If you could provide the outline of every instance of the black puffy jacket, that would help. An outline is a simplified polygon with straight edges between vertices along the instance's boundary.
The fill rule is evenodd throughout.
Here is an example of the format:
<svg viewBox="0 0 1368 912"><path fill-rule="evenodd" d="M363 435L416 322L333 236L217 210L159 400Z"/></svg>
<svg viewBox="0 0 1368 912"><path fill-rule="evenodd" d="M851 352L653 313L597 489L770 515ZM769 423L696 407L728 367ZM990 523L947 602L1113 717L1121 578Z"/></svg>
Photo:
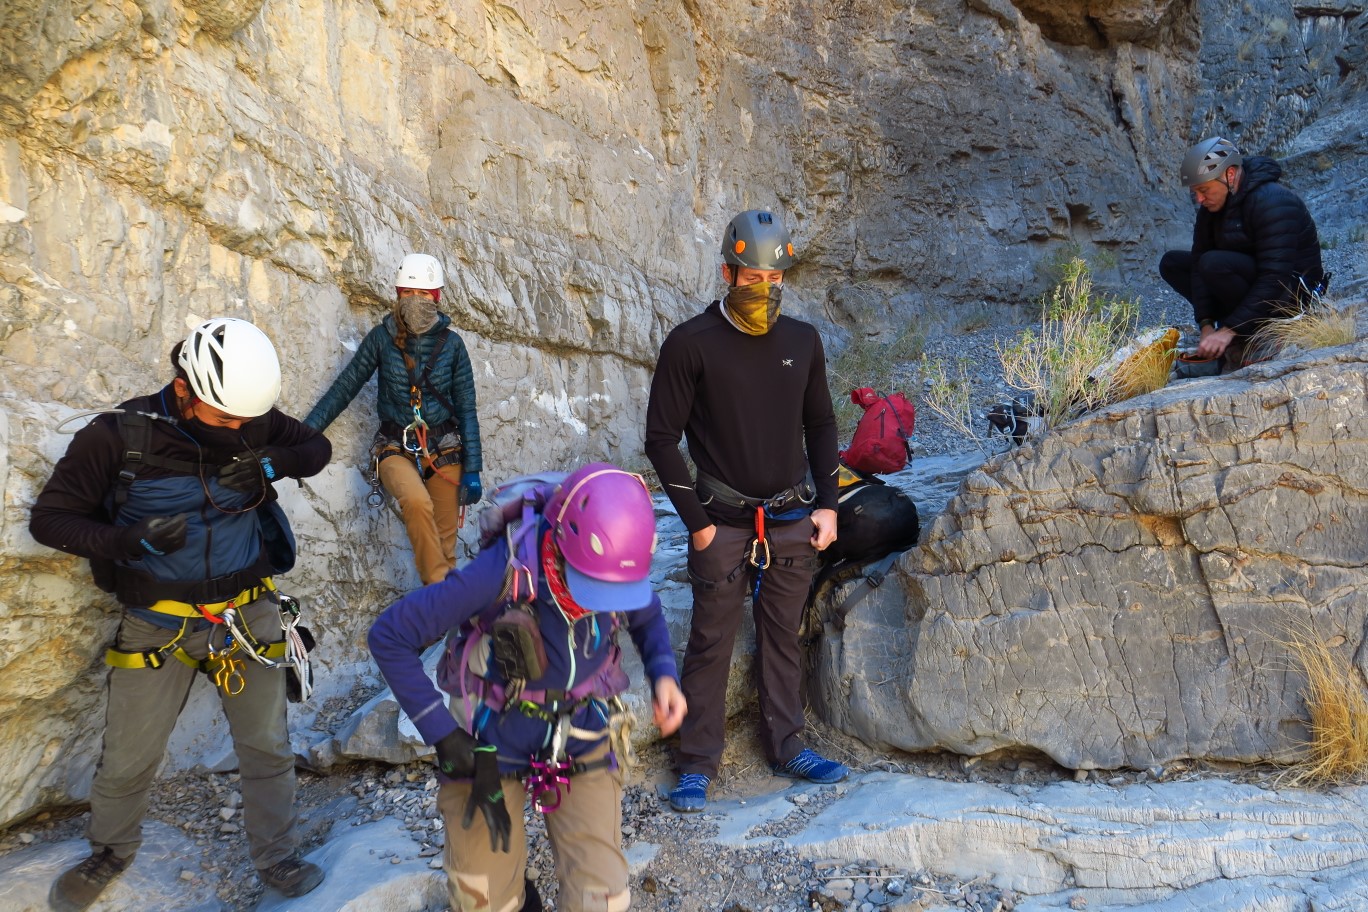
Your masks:
<svg viewBox="0 0 1368 912"><path fill-rule="evenodd" d="M1218 213L1198 210L1192 248L1194 260L1212 249L1249 254L1255 261L1257 277L1242 301L1226 315L1216 314L1211 295L1194 268L1193 275L1192 302L1197 320L1215 319L1239 332L1248 332L1243 326L1295 310L1293 294L1302 276L1314 288L1324 276L1316 227L1306 206L1298 196L1278 182L1283 170L1272 158L1257 156L1244 159L1240 186Z"/></svg>

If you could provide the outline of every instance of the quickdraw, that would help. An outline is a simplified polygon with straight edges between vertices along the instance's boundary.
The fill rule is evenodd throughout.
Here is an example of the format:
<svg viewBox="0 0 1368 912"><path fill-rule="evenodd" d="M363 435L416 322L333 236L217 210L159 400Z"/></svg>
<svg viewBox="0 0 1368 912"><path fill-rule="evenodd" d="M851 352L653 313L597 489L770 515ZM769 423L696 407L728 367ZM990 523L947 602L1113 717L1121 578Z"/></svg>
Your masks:
<svg viewBox="0 0 1368 912"><path fill-rule="evenodd" d="M764 572L771 563L771 554L769 542L766 536L765 527L765 509L762 505L755 508L755 520L756 538L752 540L748 560L749 564L755 568L755 579L752 592L752 603L757 602L760 593Z"/></svg>

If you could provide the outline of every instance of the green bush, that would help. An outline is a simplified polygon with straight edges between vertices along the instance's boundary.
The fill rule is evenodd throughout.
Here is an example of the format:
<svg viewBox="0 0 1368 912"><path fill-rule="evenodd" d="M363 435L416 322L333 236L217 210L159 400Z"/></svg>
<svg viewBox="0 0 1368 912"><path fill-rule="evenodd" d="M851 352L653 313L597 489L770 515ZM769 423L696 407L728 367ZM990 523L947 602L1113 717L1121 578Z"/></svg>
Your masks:
<svg viewBox="0 0 1368 912"><path fill-rule="evenodd" d="M1040 326L1026 329L1014 342L996 347L1007 384L1030 395L1043 419L1043 427L1048 430L1075 415L1101 405L1108 395L1108 382L1095 380L1093 376L1124 340L1135 333L1139 312L1138 301L1109 296L1095 292L1087 262L1077 257L1065 265L1060 282L1042 300Z"/></svg>

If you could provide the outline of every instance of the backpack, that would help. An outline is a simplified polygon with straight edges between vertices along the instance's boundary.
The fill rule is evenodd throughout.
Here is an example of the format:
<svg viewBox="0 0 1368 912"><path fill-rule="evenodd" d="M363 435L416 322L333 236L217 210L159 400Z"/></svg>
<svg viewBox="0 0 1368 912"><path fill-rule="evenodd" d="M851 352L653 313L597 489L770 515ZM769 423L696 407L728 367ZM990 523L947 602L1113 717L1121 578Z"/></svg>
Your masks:
<svg viewBox="0 0 1368 912"><path fill-rule="evenodd" d="M145 401L148 412L126 407L115 412L118 430L123 447L121 467L114 479L108 502L94 518L113 524L127 500L132 485L142 466L152 466L191 476L199 475L199 464L150 453L153 422L169 420L152 410L150 397ZM285 573L293 568L296 558L296 543L288 522L276 501L278 496L272 485L267 485L263 502L259 506L264 556L268 560L270 573ZM113 559L90 557L89 562L94 583L100 590L113 594L119 593L119 567Z"/></svg>
<svg viewBox="0 0 1368 912"><path fill-rule="evenodd" d="M838 537L822 554L823 562L831 565L840 564L844 566L876 560L893 552L905 550L915 545L919 536L919 517L915 504L903 491L878 479L843 467L838 502Z"/></svg>
<svg viewBox="0 0 1368 912"><path fill-rule="evenodd" d="M899 391L887 396L869 387L851 390L851 401L866 410L857 426L849 448L840 453L841 460L855 470L865 473L887 473L899 471L906 466L910 455L910 440L915 424L915 407Z"/></svg>
<svg viewBox="0 0 1368 912"><path fill-rule="evenodd" d="M839 606L834 607L827 618L839 629L843 629L846 615L873 590L879 587L900 553L914 546L919 538L919 517L915 504L904 492L878 478L858 472L841 462L839 467L838 534L836 541L821 553L821 566L814 578L812 590L804 613L803 626L808 642L814 641L822 629L822 606L829 592L842 583L860 577L861 581Z"/></svg>
<svg viewBox="0 0 1368 912"><path fill-rule="evenodd" d="M515 477L493 489L488 496L492 503L479 512L480 544L482 549L506 537L508 544L508 560L500 593L491 605L468 622L450 630L437 670L438 687L464 701L464 715L458 718L470 729L477 728L472 697L496 713L515 701L539 705L549 702L572 703L589 696L611 696L624 690L628 684L615 641L598 672L564 692L528 691L524 685L545 675L547 660L540 627L533 602L538 592L540 557L537 533L545 506L569 473L549 472ZM494 666L506 684L498 685L487 677ZM613 613L610 636L614 639L621 619Z"/></svg>

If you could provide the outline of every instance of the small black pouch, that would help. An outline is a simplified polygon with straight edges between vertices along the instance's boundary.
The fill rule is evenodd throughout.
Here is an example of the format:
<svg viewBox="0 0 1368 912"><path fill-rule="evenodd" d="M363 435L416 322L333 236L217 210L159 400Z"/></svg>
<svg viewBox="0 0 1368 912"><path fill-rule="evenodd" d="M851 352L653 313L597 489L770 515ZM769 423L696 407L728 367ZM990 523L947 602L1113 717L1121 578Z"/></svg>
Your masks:
<svg viewBox="0 0 1368 912"><path fill-rule="evenodd" d="M530 608L516 603L504 611L491 627L490 634L493 657L505 681L512 682L516 680L525 682L538 680L546 673L548 662L538 621Z"/></svg>

